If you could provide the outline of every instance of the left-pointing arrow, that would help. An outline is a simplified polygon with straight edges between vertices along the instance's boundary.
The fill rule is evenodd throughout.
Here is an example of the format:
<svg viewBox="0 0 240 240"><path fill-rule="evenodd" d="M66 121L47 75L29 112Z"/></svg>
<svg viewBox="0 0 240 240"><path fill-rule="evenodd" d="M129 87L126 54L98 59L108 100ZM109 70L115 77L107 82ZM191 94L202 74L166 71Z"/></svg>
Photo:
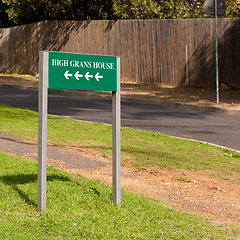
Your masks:
<svg viewBox="0 0 240 240"><path fill-rule="evenodd" d="M98 72L95 76L95 78L97 81L101 81L99 79L103 78L103 76L100 76Z"/></svg>
<svg viewBox="0 0 240 240"><path fill-rule="evenodd" d="M75 77L78 81L80 77L83 77L83 75L78 73L80 72L78 71L77 71L74 76L75 76Z"/></svg>
<svg viewBox="0 0 240 240"><path fill-rule="evenodd" d="M68 78L73 76L73 74L70 74L69 71L66 71L64 74L65 78L68 79L70 79Z"/></svg>
<svg viewBox="0 0 240 240"><path fill-rule="evenodd" d="M86 80L90 81L89 80L89 78L93 78L93 75L90 75L88 71L85 75Z"/></svg>

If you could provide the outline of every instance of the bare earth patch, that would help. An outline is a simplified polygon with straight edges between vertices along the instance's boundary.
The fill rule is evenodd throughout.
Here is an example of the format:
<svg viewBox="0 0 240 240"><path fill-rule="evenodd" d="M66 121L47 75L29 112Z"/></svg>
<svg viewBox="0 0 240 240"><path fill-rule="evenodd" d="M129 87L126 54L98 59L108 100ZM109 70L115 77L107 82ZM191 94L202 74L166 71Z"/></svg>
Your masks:
<svg viewBox="0 0 240 240"><path fill-rule="evenodd" d="M121 186L151 198L157 199L169 204L173 208L182 211L191 213L200 214L211 217L215 222L223 222L234 223L240 225L240 193L239 182L233 182L229 180L221 180L217 178L208 176L209 174L213 174L214 172L175 170L171 170L154 168L144 168L140 171L130 166L124 165L121 169ZM68 168L68 164L52 160L49 164L62 170L74 174L81 174L91 179L99 180L108 184L112 184L112 171L111 164L107 164L106 167L100 168L96 170L85 170ZM103 157L99 154L93 153L86 153L87 157L94 157L99 161L111 163L109 158Z"/></svg>

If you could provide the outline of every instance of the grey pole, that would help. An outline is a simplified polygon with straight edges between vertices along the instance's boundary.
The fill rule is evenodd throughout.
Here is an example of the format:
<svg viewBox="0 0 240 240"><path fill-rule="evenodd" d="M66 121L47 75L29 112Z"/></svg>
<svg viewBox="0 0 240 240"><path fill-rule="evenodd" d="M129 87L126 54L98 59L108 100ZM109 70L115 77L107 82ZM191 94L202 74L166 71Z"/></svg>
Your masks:
<svg viewBox="0 0 240 240"><path fill-rule="evenodd" d="M38 212L43 212L46 208L46 189L47 175L46 171L47 161L47 106L48 90L47 92L48 86L48 52L40 51L39 54L39 107L38 112L39 116L38 123L38 203L37 208Z"/></svg>
<svg viewBox="0 0 240 240"><path fill-rule="evenodd" d="M216 68L216 101L218 105L219 103L219 80L218 63L218 29L217 12L217 0L215 0L215 52Z"/></svg>
<svg viewBox="0 0 240 240"><path fill-rule="evenodd" d="M120 88L120 59L118 56L117 61L117 92L112 92L112 162L113 160L112 167L112 180L113 196L113 200L117 205L121 205L121 134L120 129L121 121L120 123L121 115L121 109Z"/></svg>

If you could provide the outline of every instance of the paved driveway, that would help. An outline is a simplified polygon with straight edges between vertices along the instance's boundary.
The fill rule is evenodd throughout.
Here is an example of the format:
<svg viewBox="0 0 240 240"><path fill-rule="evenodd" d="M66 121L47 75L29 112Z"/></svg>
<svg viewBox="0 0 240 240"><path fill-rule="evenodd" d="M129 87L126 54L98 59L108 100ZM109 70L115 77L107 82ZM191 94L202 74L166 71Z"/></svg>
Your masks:
<svg viewBox="0 0 240 240"><path fill-rule="evenodd" d="M178 137L189 138L208 142L235 149L240 150L240 115L235 115L222 113L198 111L167 106L166 104L137 103L122 101L122 126L126 126L138 129L163 133ZM107 99L94 95L83 94L76 96L69 96L57 94L49 94L49 108L48 113L53 114L67 116L77 119L100 122L111 123L111 99ZM19 108L25 108L37 111L38 105L38 91L21 90L13 88L4 88L0 87L0 103Z"/></svg>

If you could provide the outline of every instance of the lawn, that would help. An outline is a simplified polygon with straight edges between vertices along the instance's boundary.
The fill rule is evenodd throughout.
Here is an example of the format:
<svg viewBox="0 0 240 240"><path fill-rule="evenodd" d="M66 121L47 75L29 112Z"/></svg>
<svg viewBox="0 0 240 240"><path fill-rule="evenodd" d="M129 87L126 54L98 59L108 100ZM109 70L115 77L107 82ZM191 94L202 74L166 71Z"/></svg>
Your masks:
<svg viewBox="0 0 240 240"><path fill-rule="evenodd" d="M187 140L178 139L162 134L137 130L129 128L121 127L121 149L122 159L128 162L133 166L137 167L148 166L172 169L201 170L211 170L216 172L216 176L234 181L239 181L240 177L240 154L236 152L202 143L194 142ZM54 145L79 147L93 151L98 151L103 154L111 155L112 143L111 126L101 123L92 123L70 119L62 117L48 115L48 142ZM14 135L32 141L37 141L38 131L38 114L34 111L11 108L4 105L0 105L0 132Z"/></svg>
<svg viewBox="0 0 240 240"><path fill-rule="evenodd" d="M122 203L121 207L114 205L111 200L111 187L100 182L87 179L81 176L75 177L52 167L48 167L47 200L47 210L42 213L38 213L36 209L37 205L37 164L25 159L0 152L0 239L7 239L105 239L215 239L237 239L237 233L232 226L213 224L204 218L190 214L184 213L171 209L161 202L132 193L123 189L122 194Z"/></svg>

